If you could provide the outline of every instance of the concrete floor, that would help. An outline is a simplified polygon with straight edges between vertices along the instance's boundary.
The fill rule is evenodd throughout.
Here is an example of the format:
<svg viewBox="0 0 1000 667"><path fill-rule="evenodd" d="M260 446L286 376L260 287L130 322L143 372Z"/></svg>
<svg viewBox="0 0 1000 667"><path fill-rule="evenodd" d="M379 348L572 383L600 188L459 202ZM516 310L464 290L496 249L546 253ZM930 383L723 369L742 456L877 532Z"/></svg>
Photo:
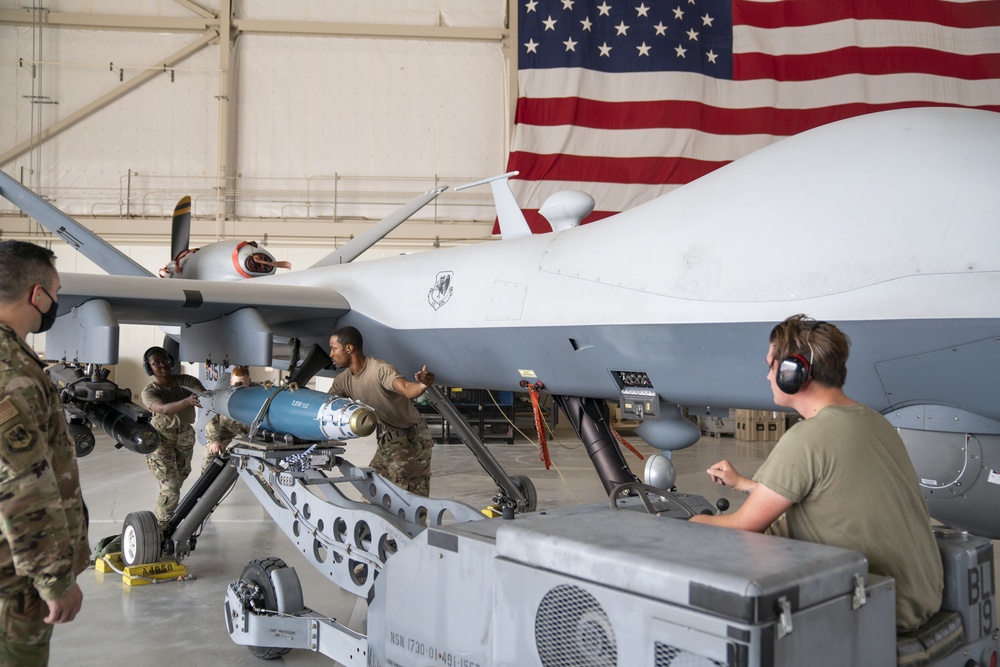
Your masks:
<svg viewBox="0 0 1000 667"><path fill-rule="evenodd" d="M227 584L239 577L245 564L252 559L278 555L296 569L302 582L306 605L345 624L355 610L356 598L336 588L314 570L281 533L241 480L212 516L192 554L183 562L196 580L132 587L122 585L120 576L87 571L78 579L85 595L83 611L73 623L55 628L50 664L80 666L118 664L151 667L185 665L262 665L261 661L229 639L223 619L223 603ZM80 460L82 486L91 516L91 545L104 536L119 533L128 512L152 509L157 488L142 456L123 450L115 450L101 433L94 453ZM537 490L539 509L606 501L607 497L582 446L562 425L557 431L558 440L550 443L553 469L545 472L534 445L520 438L514 445L490 444L490 449L509 474L529 475ZM712 463L726 457L744 474L752 474L770 451L771 443L750 443L734 439L705 437L696 446L674 453L678 490L704 496L713 502L726 496L735 508L744 496L711 483L704 471ZM432 495L482 507L488 505L496 487L463 444L436 445L433 457ZM304 665L334 665L328 658L306 651L295 651L269 664ZM372 437L350 442L345 457L357 465L366 465L375 447ZM656 451L627 432L624 436L645 455ZM626 460L641 478L644 463L626 451ZM204 451L197 447L196 458Z"/></svg>

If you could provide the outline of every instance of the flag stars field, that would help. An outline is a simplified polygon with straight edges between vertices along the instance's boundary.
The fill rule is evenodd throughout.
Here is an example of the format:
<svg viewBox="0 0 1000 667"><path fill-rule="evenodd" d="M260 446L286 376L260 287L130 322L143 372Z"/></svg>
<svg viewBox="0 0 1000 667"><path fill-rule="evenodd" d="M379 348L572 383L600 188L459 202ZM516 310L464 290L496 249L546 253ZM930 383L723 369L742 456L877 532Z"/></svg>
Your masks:
<svg viewBox="0 0 1000 667"><path fill-rule="evenodd" d="M524 0L518 6L518 96L515 125L507 170L521 172L509 182L532 227L541 232L550 229L537 210L552 193L569 189L586 191L597 204L588 221L603 218L653 199L777 140L824 124L867 113L913 106L959 106L1000 111L1000 0L926 0L916 3L840 0L656 0Z"/></svg>

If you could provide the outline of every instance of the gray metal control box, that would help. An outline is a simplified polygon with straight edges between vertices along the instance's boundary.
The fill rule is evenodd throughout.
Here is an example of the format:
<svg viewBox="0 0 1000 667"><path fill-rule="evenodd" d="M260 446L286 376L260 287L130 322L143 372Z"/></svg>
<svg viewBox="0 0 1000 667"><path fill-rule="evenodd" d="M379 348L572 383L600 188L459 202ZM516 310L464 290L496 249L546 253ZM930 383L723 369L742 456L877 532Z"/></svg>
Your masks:
<svg viewBox="0 0 1000 667"><path fill-rule="evenodd" d="M996 591L994 577L994 563L993 542L988 539L970 535L964 531L940 527L934 529L944 569L945 591L942 603L943 609L957 612L961 614L967 642L971 643L984 639L995 640L996 626L995 617Z"/></svg>
<svg viewBox="0 0 1000 667"><path fill-rule="evenodd" d="M557 510L508 521L489 521L430 529L399 551L377 581L368 620L370 666L400 665L590 667L769 667L865 665L873 667L896 665L893 580L868 576L866 558L854 551L659 518L634 511L613 511L602 505Z"/></svg>

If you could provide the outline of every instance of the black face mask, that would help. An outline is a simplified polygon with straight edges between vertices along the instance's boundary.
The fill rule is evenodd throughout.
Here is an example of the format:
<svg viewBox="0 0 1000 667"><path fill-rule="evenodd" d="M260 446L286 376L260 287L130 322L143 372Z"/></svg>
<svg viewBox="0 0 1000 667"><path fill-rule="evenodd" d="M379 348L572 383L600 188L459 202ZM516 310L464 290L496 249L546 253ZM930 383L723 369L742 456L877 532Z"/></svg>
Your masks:
<svg viewBox="0 0 1000 667"><path fill-rule="evenodd" d="M42 290L49 298L51 303L49 309L43 313L33 302L32 304L41 315L41 323L38 329L35 330L34 333L42 333L47 331L52 328L56 320L58 308L58 304L54 298L49 294L45 288L40 286Z"/></svg>

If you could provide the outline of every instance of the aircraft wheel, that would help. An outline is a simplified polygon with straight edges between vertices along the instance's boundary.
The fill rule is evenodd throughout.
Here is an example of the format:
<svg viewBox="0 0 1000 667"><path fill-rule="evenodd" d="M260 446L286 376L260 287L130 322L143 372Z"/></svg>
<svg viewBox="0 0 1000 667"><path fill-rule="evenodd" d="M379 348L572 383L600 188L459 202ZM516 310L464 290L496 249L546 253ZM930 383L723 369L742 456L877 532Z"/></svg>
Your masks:
<svg viewBox="0 0 1000 667"><path fill-rule="evenodd" d="M257 559L249 562L245 568L240 578L245 582L255 585L259 591L260 597L257 601L261 608L270 611L282 611L277 608L277 598L275 588L270 576L271 572L287 567L286 563L276 556L263 559ZM252 655L260 659L269 660L282 656L290 652L291 648L284 648L253 646L247 646Z"/></svg>
<svg viewBox="0 0 1000 667"><path fill-rule="evenodd" d="M527 476L521 475L513 475L509 477L515 484L519 490L523 493L527 500L526 512L532 512L536 510L537 504L537 492L532 482Z"/></svg>
<svg viewBox="0 0 1000 667"><path fill-rule="evenodd" d="M161 555L163 538L154 512L144 511L129 513L125 518L122 530L122 559L126 566L131 566L157 562Z"/></svg>

